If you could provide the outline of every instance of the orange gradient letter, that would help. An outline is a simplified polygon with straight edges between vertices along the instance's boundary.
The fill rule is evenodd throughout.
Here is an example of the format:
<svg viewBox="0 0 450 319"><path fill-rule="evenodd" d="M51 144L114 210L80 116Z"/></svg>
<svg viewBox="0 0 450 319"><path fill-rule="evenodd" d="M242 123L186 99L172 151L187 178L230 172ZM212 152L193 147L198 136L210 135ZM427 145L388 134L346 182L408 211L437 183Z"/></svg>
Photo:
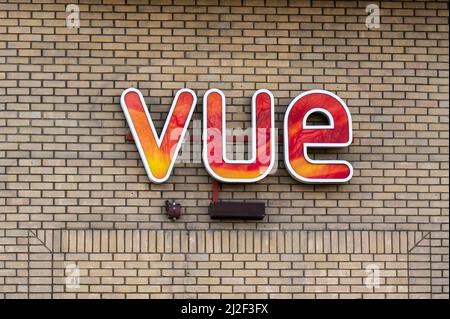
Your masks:
<svg viewBox="0 0 450 319"><path fill-rule="evenodd" d="M321 90L313 90L304 93L295 98L290 104L285 115L284 124L284 155L286 167L293 178L306 183L340 183L349 181L353 174L353 169L350 163L346 161L336 160L313 160L308 155L308 148L327 148L344 147L350 145L352 141L352 122L351 115L347 106L339 97L327 91ZM314 113L320 113L328 119L328 125L308 125L307 121L309 116Z"/></svg>
<svg viewBox="0 0 450 319"><path fill-rule="evenodd" d="M250 142L252 147L251 156L250 160L230 160L226 158L226 123L225 119L226 113L225 97L221 90L215 89L206 91L203 102L203 159L205 167L211 176L222 182L247 183L259 181L269 174L273 167L275 158L274 98L270 91L266 90L259 90L255 92L252 98L252 134Z"/></svg>
<svg viewBox="0 0 450 319"><path fill-rule="evenodd" d="M153 182L158 183L164 183L170 176L172 169L186 133L197 99L195 93L188 89L182 89L177 92L164 125L161 135L158 137L148 109L140 91L133 88L129 88L122 93L121 100L121 105L149 179Z"/></svg>

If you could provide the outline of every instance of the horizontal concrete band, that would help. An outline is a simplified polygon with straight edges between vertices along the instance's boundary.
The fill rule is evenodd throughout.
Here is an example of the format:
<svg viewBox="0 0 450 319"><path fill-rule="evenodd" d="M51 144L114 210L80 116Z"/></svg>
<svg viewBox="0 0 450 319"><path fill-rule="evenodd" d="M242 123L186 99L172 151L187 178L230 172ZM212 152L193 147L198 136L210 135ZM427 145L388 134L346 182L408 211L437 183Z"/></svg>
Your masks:
<svg viewBox="0 0 450 319"><path fill-rule="evenodd" d="M173 230L34 230L27 233L29 237L37 238L40 243L53 253L284 253L291 254L325 253L338 254L342 253L357 254L402 254L407 253L431 233L427 232L413 231L345 231L259 230L193 230L187 231Z"/></svg>

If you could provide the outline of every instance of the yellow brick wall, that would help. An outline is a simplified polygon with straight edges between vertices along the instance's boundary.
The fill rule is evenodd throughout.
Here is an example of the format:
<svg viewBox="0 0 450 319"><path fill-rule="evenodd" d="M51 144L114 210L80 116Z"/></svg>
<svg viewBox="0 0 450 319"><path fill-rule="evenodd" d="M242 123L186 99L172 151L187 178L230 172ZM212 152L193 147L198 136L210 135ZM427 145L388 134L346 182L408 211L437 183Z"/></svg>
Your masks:
<svg viewBox="0 0 450 319"><path fill-rule="evenodd" d="M0 3L0 298L26 297L139 298L224 297L257 298L448 298L448 1L400 1L380 3L380 29L367 29L365 7L371 2L347 1L195 1L73 1L80 9L80 28L67 28L66 1L10 0ZM350 147L314 155L318 157L346 159L352 163L356 171L351 182L341 185L304 185L293 180L284 168L281 142L278 149L278 170L260 182L248 185L222 185L221 199L265 201L267 214L263 221L212 221L206 212L211 198L212 181L201 163L177 163L169 182L159 185L149 183L134 143L126 140L129 131L119 104L120 93L130 86L140 88L160 129L175 92L184 86L194 90L199 98L193 120L200 120L203 93L209 88L221 88L227 97L230 127L248 127L250 98L256 89L269 88L275 96L276 126L281 130L284 113L292 98L309 89L325 89L335 93L347 102L353 117L354 141ZM182 218L174 223L166 217L163 206L166 199L173 199L183 205ZM80 289L70 289L65 285L66 265L75 264L80 268ZM380 269L380 286L371 288L365 284L373 266Z"/></svg>

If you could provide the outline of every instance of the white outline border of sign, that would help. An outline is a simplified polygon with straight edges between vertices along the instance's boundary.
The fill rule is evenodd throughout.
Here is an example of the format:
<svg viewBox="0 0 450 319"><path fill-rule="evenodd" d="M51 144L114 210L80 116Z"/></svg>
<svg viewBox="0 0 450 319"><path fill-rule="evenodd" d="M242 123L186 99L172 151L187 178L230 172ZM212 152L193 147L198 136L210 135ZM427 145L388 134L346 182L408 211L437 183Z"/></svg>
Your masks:
<svg viewBox="0 0 450 319"><path fill-rule="evenodd" d="M163 128L160 137L156 132L151 116L142 94L138 89L132 88L128 88L121 93L120 103L137 147L146 172L151 182L158 183L158 184L163 183L168 180L171 174L180 149L183 143L185 136L187 130L197 103L197 97L193 90L186 88L180 89L176 94L174 98ZM187 92L193 96L193 103L191 104L191 108L185 123L169 167L166 175L161 179L154 177L149 166L143 149L125 102L125 95L131 92L137 93L143 106L146 116L157 143L158 147L160 147L171 117L174 110L180 94Z"/></svg>
<svg viewBox="0 0 450 319"><path fill-rule="evenodd" d="M202 158L206 169L211 176L217 180L226 183L251 183L259 181L265 178L273 169L275 161L275 126L274 103L274 96L268 89L262 89L258 90L253 94L252 99L252 157L248 160L230 160L226 158L226 101L224 93L218 89L214 88L208 90L205 94L203 100L203 107L202 144L203 142ZM269 166L263 174L256 178L251 179L233 178L234 179L224 178L216 174L211 168L208 161L207 132L207 103L209 94L214 92L220 94L222 101L222 153L224 162L231 164L250 164L256 160L256 98L258 94L263 93L269 94L271 106L271 116L270 139L271 147L270 162Z"/></svg>
<svg viewBox="0 0 450 319"><path fill-rule="evenodd" d="M289 105L285 114L283 127L284 141L284 159L286 167L291 176L298 181L305 183L325 183L329 184L344 183L350 180L353 175L353 166L348 161L340 160L314 160L309 157L307 152L308 147L317 148L341 148L351 145L353 138L352 118L349 109L344 101L335 94L325 90L313 90L307 91L297 96ZM347 142L343 143L304 143L304 154L306 161L312 164L342 164L349 167L350 173L348 177L344 179L316 179L306 178L297 174L291 166L289 158L288 120L288 118L292 108L298 100L310 94L314 94L317 93L326 94L336 99L343 107L346 112L349 124L349 138ZM305 124L308 116L313 113L320 112L326 115L329 119L330 124L325 126L312 126L308 125L305 129L334 129L334 120L329 112L322 107L319 106L306 113L303 120Z"/></svg>

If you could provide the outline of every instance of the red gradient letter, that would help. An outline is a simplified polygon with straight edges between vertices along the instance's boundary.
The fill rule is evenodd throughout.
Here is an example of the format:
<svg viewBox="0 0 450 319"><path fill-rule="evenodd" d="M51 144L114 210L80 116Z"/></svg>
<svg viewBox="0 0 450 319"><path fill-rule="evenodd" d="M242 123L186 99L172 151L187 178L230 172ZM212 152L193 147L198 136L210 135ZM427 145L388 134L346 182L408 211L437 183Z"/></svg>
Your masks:
<svg viewBox="0 0 450 319"><path fill-rule="evenodd" d="M308 148L323 148L344 147L350 145L352 141L352 124L351 115L347 106L339 97L330 92L322 90L313 90L304 93L295 98L290 104L285 115L284 124L284 155L286 167L293 178L306 183L341 183L349 181L353 174L353 169L350 163L346 161L336 160L312 160L308 155ZM307 125L307 120L310 115L317 112L326 116L329 122L328 125L317 126L315 125Z"/></svg>
<svg viewBox="0 0 450 319"><path fill-rule="evenodd" d="M169 178L174 164L183 140L196 104L197 99L195 93L188 89L179 90L176 94L168 115L160 137L157 134L147 106L140 91L133 88L129 88L122 93L121 100L121 105L134 139L148 176L151 181L157 183L163 183Z"/></svg>
<svg viewBox="0 0 450 319"><path fill-rule="evenodd" d="M251 159L247 160L228 160L226 157L226 144L225 97L221 91L216 89L212 89L207 91L204 97L203 108L203 158L204 164L208 172L216 179L223 182L247 183L259 181L269 174L274 164L275 155L274 102L273 96L269 90L259 90L255 92L252 98L252 136L251 140L252 146Z"/></svg>

